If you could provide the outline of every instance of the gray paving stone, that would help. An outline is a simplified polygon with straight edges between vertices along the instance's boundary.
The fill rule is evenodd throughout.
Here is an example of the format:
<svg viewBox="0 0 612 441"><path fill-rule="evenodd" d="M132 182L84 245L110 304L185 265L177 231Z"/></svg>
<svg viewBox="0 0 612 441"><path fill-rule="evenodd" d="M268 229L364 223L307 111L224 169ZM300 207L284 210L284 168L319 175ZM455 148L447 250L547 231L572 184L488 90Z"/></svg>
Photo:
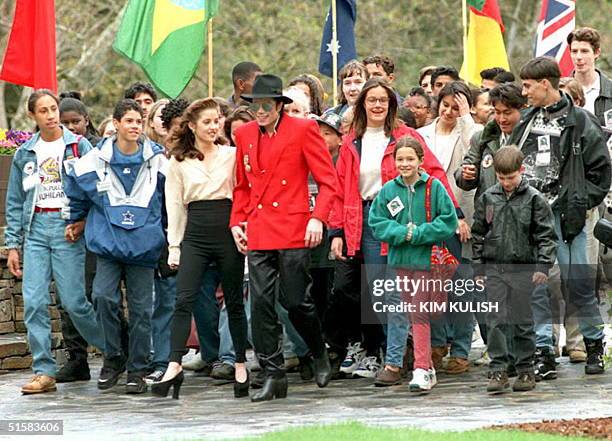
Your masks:
<svg viewBox="0 0 612 441"><path fill-rule="evenodd" d="M486 394L486 368L474 368L465 376L440 375L438 385L429 396L412 396L407 389L407 383L389 388L375 388L368 379L334 381L326 389L318 389L314 383L303 383L296 374L291 374L288 399L253 404L248 399L234 400L231 385L213 386L212 381L187 373L180 400L155 398L149 394L134 396L124 395L125 375L114 389L101 393L96 387L97 373L101 365L100 359L92 360L93 381L58 385L58 392L36 396L21 396L18 388L30 378L31 372L23 371L0 376L0 420L19 419L59 419L64 421L64 440L145 440L219 439L261 434L270 431L303 424L325 424L343 421L360 421L366 424L386 426L411 426L433 430L466 430L495 424L555 419L612 416L612 376L609 372L602 376L585 377L583 364L571 365L562 357L557 381L539 383L535 391L491 397Z"/></svg>

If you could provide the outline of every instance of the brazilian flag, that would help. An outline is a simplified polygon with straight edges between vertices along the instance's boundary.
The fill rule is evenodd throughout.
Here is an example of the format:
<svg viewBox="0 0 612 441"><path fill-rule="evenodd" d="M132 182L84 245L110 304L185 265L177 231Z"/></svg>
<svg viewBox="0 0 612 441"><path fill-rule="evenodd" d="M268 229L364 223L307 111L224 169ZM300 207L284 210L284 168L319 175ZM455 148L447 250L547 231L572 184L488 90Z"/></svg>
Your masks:
<svg viewBox="0 0 612 441"><path fill-rule="evenodd" d="M206 44L206 27L208 20L217 14L220 0L130 0L113 44L114 50L131 60L142 68L152 82L161 92L170 97L175 98L183 91L195 73Z"/></svg>

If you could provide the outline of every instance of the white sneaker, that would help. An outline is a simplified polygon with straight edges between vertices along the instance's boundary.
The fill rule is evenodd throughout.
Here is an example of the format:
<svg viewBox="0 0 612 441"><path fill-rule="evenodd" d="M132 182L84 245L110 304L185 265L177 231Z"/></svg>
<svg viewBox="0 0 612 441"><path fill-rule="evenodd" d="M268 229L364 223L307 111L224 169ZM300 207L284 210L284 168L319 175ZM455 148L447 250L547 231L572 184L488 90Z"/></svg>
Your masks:
<svg viewBox="0 0 612 441"><path fill-rule="evenodd" d="M375 378L378 372L382 368L376 356L364 356L363 358L353 373L353 376L357 377L368 378Z"/></svg>
<svg viewBox="0 0 612 441"><path fill-rule="evenodd" d="M421 393L428 392L437 384L437 380L435 370L432 368L428 370L418 368L413 371L413 377L409 384L409 388L410 392Z"/></svg>
<svg viewBox="0 0 612 441"><path fill-rule="evenodd" d="M194 357L189 360L189 361L182 363L182 365L183 369L188 370L195 371L203 369L206 365L206 364L202 359L200 353L199 353Z"/></svg>
<svg viewBox="0 0 612 441"><path fill-rule="evenodd" d="M350 375L352 375L357 368L366 354L366 350L361 348L361 342L356 343L348 346L347 354L344 360L341 364L339 371Z"/></svg>
<svg viewBox="0 0 612 441"><path fill-rule="evenodd" d="M483 365L489 365L490 361L490 359L488 355L488 351L486 350L484 350L481 355L481 357L475 360L474 359L474 364L478 366Z"/></svg>

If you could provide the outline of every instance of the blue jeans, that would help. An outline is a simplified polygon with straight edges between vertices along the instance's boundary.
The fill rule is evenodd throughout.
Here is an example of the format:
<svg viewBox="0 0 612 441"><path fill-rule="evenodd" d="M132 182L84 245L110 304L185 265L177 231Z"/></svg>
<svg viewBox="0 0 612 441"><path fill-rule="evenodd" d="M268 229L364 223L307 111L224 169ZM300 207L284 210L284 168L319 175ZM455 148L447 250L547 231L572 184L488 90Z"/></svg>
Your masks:
<svg viewBox="0 0 612 441"><path fill-rule="evenodd" d="M24 248L23 290L24 310L24 319L27 330L28 341L33 358L32 366L35 373L55 377L57 368L51 352L51 321L48 308L50 298L49 287L52 277L55 281L58 296L64 309L70 316L76 328L89 344L104 350L104 341L101 337L92 304L86 299L84 277L85 251L83 239L75 243L67 242L64 238L66 223L60 216L60 212L35 213L29 232L25 237Z"/></svg>
<svg viewBox="0 0 612 441"><path fill-rule="evenodd" d="M93 284L93 292L92 296L101 332L105 341L105 365L117 369L122 369L125 361L125 355L122 350L121 339L121 326L119 311L122 306L122 298L118 288L123 270L125 274L129 320L129 347L127 361L127 372L143 376L148 369L151 344L151 322L154 273L153 268L125 264L98 255L96 274Z"/></svg>
<svg viewBox="0 0 612 441"><path fill-rule="evenodd" d="M387 334L386 349L385 364L388 365L401 368L403 365L403 361L410 325L407 313L397 312L389 312L387 315ZM401 295L397 291L387 294L385 302L388 305L399 305L401 301Z"/></svg>
<svg viewBox="0 0 612 441"><path fill-rule="evenodd" d="M551 305L548 284L544 284L535 287L532 298L532 306L534 318L534 326L536 337L536 348L549 348L551 352L554 346L553 337L553 323Z"/></svg>
<svg viewBox="0 0 612 441"><path fill-rule="evenodd" d="M559 263L562 283L566 283L570 306L576 309L576 313L579 323L579 327L583 337L593 340L603 339L603 320L600 313L595 290L596 270L593 265L588 265L589 261L587 253L587 235L586 226L571 243L566 243L560 238L558 242L557 257ZM559 213L554 212L555 222L555 230L558 237L562 238Z"/></svg>
<svg viewBox="0 0 612 441"><path fill-rule="evenodd" d="M225 306L220 308L216 298L216 292L221 280L221 275L217 268L211 267L204 275L201 294L197 297L193 312L197 330L202 360L206 362L211 363L219 359L223 362L228 364L233 365L235 361L235 355L229 327L227 312Z"/></svg>
<svg viewBox="0 0 612 441"><path fill-rule="evenodd" d="M155 290L152 316L151 321L153 355L151 361L151 369L154 371L158 370L165 371L168 365L171 350L170 346L171 326L172 318L176 301L176 276L164 278L155 278L154 283Z"/></svg>

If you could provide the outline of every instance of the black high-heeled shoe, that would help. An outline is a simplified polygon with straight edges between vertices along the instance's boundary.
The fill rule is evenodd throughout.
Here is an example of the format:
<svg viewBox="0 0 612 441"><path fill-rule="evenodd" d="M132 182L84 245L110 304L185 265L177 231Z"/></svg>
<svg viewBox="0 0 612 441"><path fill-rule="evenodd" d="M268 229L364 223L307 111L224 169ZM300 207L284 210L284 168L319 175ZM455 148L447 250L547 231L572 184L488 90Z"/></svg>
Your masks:
<svg viewBox="0 0 612 441"><path fill-rule="evenodd" d="M268 376L265 380L263 388L251 397L251 402L256 402L272 400L275 398L286 398L287 394L288 385L288 381L286 376L278 377L272 377Z"/></svg>
<svg viewBox="0 0 612 441"><path fill-rule="evenodd" d="M250 383L250 375L248 369L247 372L247 377L245 382L241 383L237 381L234 382L234 397L236 398L240 398L247 397L248 395Z"/></svg>
<svg viewBox="0 0 612 441"><path fill-rule="evenodd" d="M179 394L181 386L184 380L184 373L181 369L181 372L171 379L161 382L153 383L151 386L151 391L153 395L161 397L167 397L170 387L173 387L173 399L179 399Z"/></svg>

